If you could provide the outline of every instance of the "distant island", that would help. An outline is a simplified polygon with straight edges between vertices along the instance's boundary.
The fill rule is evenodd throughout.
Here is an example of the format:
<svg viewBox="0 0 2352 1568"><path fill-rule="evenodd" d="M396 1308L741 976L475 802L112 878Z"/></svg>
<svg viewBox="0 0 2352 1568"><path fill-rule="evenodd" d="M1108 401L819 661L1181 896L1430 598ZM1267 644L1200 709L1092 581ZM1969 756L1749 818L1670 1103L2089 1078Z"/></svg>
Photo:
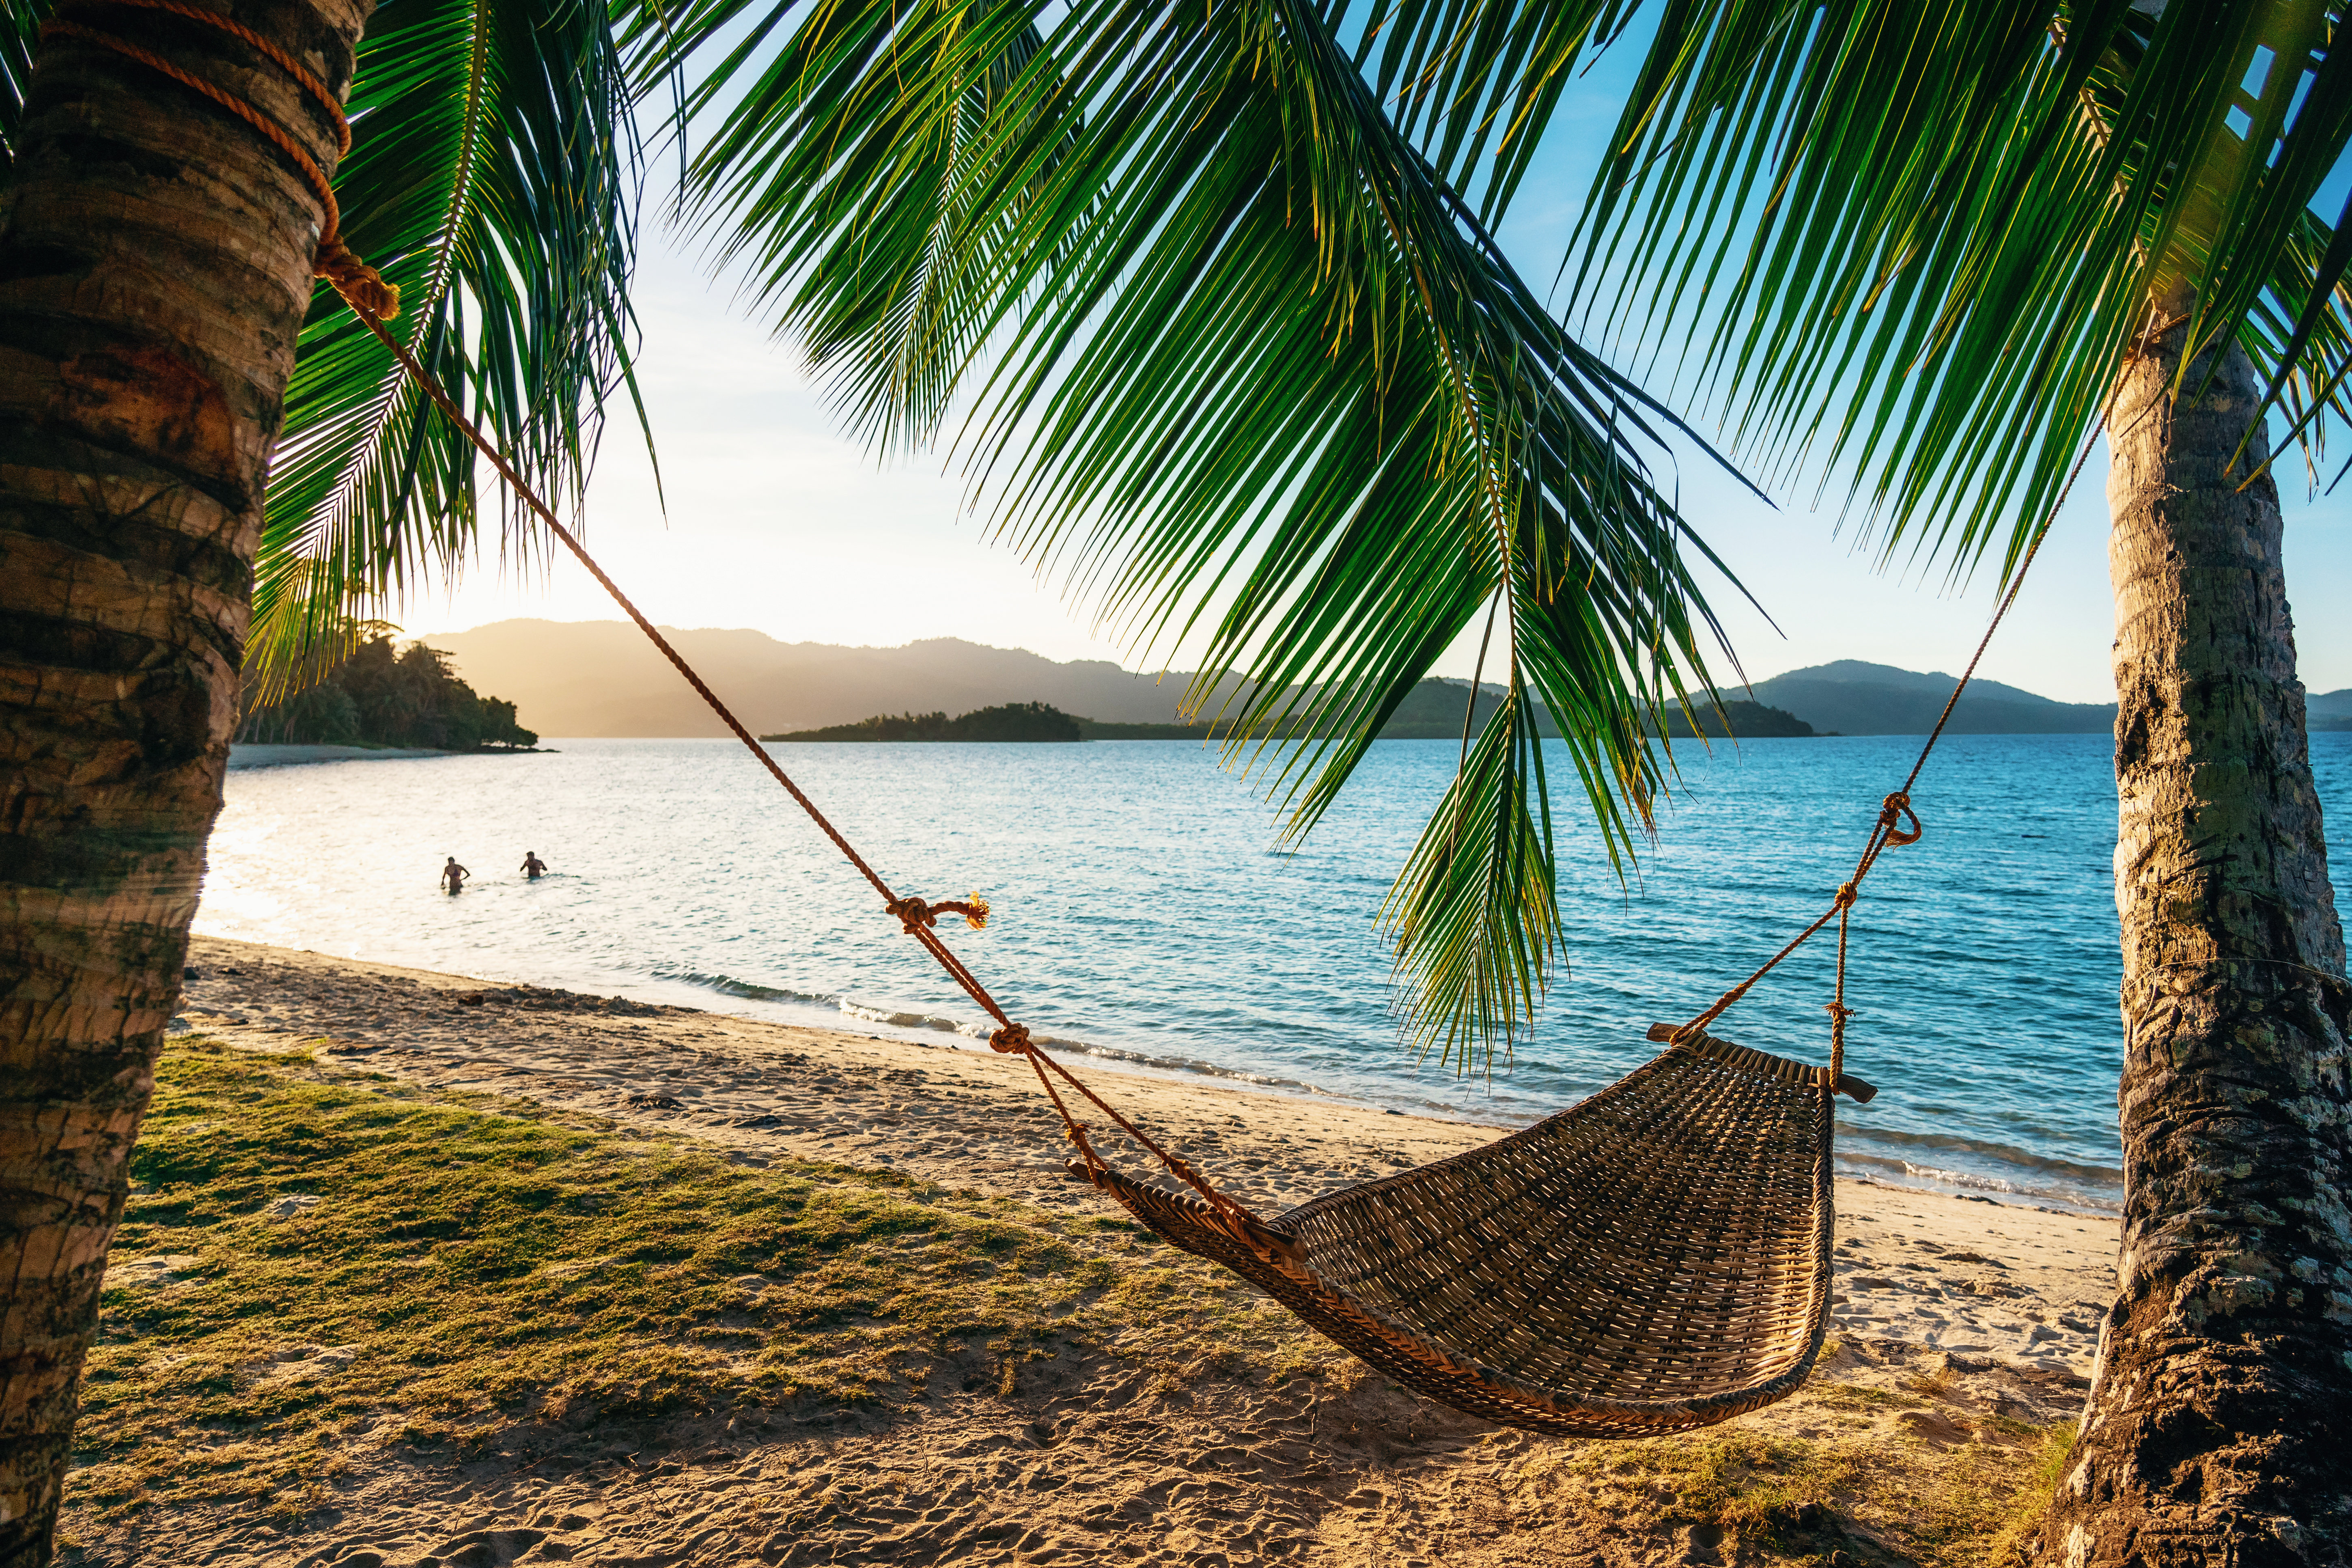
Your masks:
<svg viewBox="0 0 2352 1568"><path fill-rule="evenodd" d="M1234 732L1231 725L1105 721L1071 715L1040 700L982 708L951 719L943 711L875 715L856 722L761 735L762 742L1019 742L1151 740L1226 740ZM1382 739L1452 739L1460 735L1466 687L1432 680L1402 703L1381 733ZM1755 702L1739 700L1701 710L1701 721L1710 738L1808 737L1816 732L1795 715ZM1690 721L1676 709L1668 713L1666 733L1674 738L1692 738ZM1481 692L1474 724L1490 715L1498 700ZM1258 733L1288 734L1278 728Z"/></svg>
<svg viewBox="0 0 2352 1568"><path fill-rule="evenodd" d="M1955 678L1944 672L1918 672L1858 660L1841 660L1785 673L1754 684L1753 698L1802 719L1818 731L1843 735L1924 734L1930 731L1950 697ZM1974 679L1953 712L1948 731L1955 735L2111 732L2116 712L2113 704L2063 703L1981 677Z"/></svg>
<svg viewBox="0 0 2352 1568"><path fill-rule="evenodd" d="M1709 739L1798 738L1817 736L1817 729L1791 712L1753 700L1726 700L1719 710L1709 705L1696 704L1700 730ZM1665 711L1664 734L1673 739L1696 738L1691 719L1678 707Z"/></svg>
<svg viewBox="0 0 2352 1568"><path fill-rule="evenodd" d="M856 722L759 736L763 742L1077 742L1086 738L1079 721L1041 701L991 706L950 719L944 711L877 715Z"/></svg>
<svg viewBox="0 0 2352 1568"><path fill-rule="evenodd" d="M451 751L535 747L539 735L520 726L516 703L482 696L448 668L449 655L417 643L396 654L390 636L372 637L320 680L277 705L249 701L233 739L242 744L367 745Z"/></svg>

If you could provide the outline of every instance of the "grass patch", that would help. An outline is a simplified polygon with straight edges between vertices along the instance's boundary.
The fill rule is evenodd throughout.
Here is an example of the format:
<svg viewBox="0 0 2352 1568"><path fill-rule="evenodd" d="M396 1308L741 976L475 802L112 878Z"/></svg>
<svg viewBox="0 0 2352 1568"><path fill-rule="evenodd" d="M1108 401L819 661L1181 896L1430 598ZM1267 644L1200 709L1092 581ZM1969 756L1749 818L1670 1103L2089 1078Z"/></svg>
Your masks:
<svg viewBox="0 0 2352 1568"><path fill-rule="evenodd" d="M2047 1429L2025 1458L2027 1468L2023 1485L2006 1500L1985 1561L1992 1568L2011 1568L2024 1562L2022 1549L2026 1536L2052 1502L2065 1473L2065 1466L2077 1436L2078 1425L2070 1421Z"/></svg>
<svg viewBox="0 0 2352 1568"><path fill-rule="evenodd" d="M748 1169L688 1140L642 1137L509 1104L320 1068L306 1056L234 1053L193 1037L173 1042L132 1165L135 1194L113 1251L100 1340L88 1363L71 1501L104 1518L150 1504L239 1497L298 1514L364 1448L406 1447L454 1460L492 1452L521 1422L635 1424L700 1407L911 1402L941 1386L1011 1394L1030 1364L1072 1345L1150 1347L1136 1359L1273 1379L1321 1368L1330 1358L1250 1290L1121 1221L1060 1215L1011 1200L943 1190L899 1175L809 1163Z"/></svg>
<svg viewBox="0 0 2352 1568"><path fill-rule="evenodd" d="M1864 1384L1838 1383L1817 1376L1803 1391L1802 1397L1812 1404L1837 1410L1865 1411L1913 1408L1922 1403L1918 1398L1894 1391Z"/></svg>
<svg viewBox="0 0 2352 1568"><path fill-rule="evenodd" d="M1665 1523L1715 1524L1745 1538L1769 1542L1812 1511L1827 1506L1859 1484L1863 1472L1857 1455L1841 1447L1779 1436L1757 1429L1713 1428L1693 1436L1591 1446L1580 1451L1564 1469L1605 1488L1651 1498L1657 1517Z"/></svg>
<svg viewBox="0 0 2352 1568"><path fill-rule="evenodd" d="M1586 1510L1635 1541L1687 1538L1730 1560L1770 1566L1900 1561L1922 1568L2013 1568L2016 1542L2048 1498L2072 1436L2072 1427L2026 1428L2024 1443L1973 1441L1944 1448L1881 1435L1815 1440L1738 1423L1685 1436L1582 1446L1528 1468L1527 1479L1541 1484L1554 1510ZM1904 1394L1817 1381L1801 1397L1811 1403L1881 1412L1918 1404Z"/></svg>

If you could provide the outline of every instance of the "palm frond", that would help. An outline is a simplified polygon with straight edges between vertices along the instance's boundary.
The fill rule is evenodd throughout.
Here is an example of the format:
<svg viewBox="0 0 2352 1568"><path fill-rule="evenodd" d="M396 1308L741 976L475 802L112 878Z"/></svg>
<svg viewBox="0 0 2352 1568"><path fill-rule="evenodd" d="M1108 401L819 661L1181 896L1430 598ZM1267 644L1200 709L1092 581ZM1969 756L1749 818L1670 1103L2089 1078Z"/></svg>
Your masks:
<svg viewBox="0 0 2352 1568"><path fill-rule="evenodd" d="M28 92L34 58L39 47L39 30L55 8L47 0L0 0L0 190L5 190L13 180L26 96Z"/></svg>
<svg viewBox="0 0 2352 1568"><path fill-rule="evenodd" d="M2344 148L2351 105L2329 49L2336 18L2317 1L2174 0L2152 16L2124 0L1670 0L1591 197L1574 273L1587 317L1627 321L1654 353L1680 355L1689 387L1717 408L1736 446L1783 470L1804 459L1848 478L1886 550L1907 537L1966 571L1999 538L2008 571L2045 511L2152 308L2174 300L2199 342L2235 336L2275 383L2309 439L2315 416L2352 414L2330 372L2351 344L2342 264L2306 204Z"/></svg>
<svg viewBox="0 0 2352 1568"><path fill-rule="evenodd" d="M376 10L360 49L350 106L354 144L336 177L347 239L403 289L403 313L392 328L543 493L578 498L595 448L606 398L630 385L628 281L633 251L637 147L629 80L604 10L583 0L390 0ZM345 651L355 619L431 565L453 573L478 533L476 454L406 382L389 352L322 287L299 342L260 546L248 666L274 695ZM510 524L525 515L509 496Z"/></svg>
<svg viewBox="0 0 2352 1568"><path fill-rule="evenodd" d="M1481 221L1490 227L1498 222L1523 181L1580 58L1613 38L1639 8L1638 0L1580 0L1565 5L1529 4L1527 0L1374 0L1360 17L1349 7L1332 17L1336 32L1360 28L1357 61L1368 68L1381 101L1391 103L1399 132L1414 141L1441 179L1475 202Z"/></svg>
<svg viewBox="0 0 2352 1568"><path fill-rule="evenodd" d="M1262 761L1305 832L1341 786L1386 716L1504 584L1509 610L1496 657L1528 675L1511 722L1530 737L1538 700L1574 739L1567 752L1613 854L1631 854L1664 778L1643 718L1708 684L1701 647L1714 627L1694 572L1709 559L1650 475L1669 417L1559 330L1312 5L1297 0L1202 5L1104 5L1054 16L1028 0L834 4L798 21L724 1L681 22L681 34L749 23L749 40L701 78L707 102L735 102L695 165L698 210L869 434L912 446L961 409L950 437L1001 533L1087 598L1133 647L1202 648L1202 669L1244 674L1227 707L1241 759ZM1541 987L1558 932L1550 895L1518 876L1476 881L1483 915L1398 919L1399 959L1423 998L1407 1010L1425 1039L1507 1038ZM1464 795L1482 816L1464 842L1511 833L1491 785ZM1423 120L1419 138L1462 155L1444 123Z"/></svg>
<svg viewBox="0 0 2352 1568"><path fill-rule="evenodd" d="M1393 942L1408 1033L1446 1060L1466 1068L1478 1058L1480 1045L1511 1042L1538 1005L1549 959L1561 931L1551 826L1542 774L1542 750L1530 701L1515 680L1423 833L1381 910L1381 924Z"/></svg>

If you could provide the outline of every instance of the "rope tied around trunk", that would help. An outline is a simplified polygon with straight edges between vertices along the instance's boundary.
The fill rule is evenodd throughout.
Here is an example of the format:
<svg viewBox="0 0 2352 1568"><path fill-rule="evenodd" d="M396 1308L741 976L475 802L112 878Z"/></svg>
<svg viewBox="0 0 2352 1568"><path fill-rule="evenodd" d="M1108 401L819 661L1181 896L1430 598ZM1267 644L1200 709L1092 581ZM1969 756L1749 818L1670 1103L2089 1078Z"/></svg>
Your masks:
<svg viewBox="0 0 2352 1568"><path fill-rule="evenodd" d="M341 210L329 178L311 156L281 124L243 99L199 77L154 52L95 26L59 16L43 25L41 37L72 37L112 50L180 83L244 121L286 154L312 190L322 209L321 229L313 256L314 276L324 279L350 304L383 320L397 318L401 290L348 247L341 235ZM280 68L324 110L336 134L339 158L350 151L352 134L341 103L321 79L269 38L233 19L177 0L103 0L103 4L166 13L215 29L244 42Z"/></svg>

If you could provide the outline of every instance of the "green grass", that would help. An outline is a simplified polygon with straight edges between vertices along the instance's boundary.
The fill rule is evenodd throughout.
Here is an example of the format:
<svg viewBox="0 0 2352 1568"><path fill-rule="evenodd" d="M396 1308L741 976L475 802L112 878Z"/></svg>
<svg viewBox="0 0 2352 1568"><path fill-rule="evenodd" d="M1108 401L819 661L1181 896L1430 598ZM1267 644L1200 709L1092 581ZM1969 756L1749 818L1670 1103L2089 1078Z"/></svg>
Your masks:
<svg viewBox="0 0 2352 1568"><path fill-rule="evenodd" d="M1592 1481L1639 1490L1657 1500L1657 1513L1667 1521L1717 1524L1744 1537L1769 1540L1788 1529L1807 1505L1828 1505L1860 1484L1864 1469L1856 1455L1842 1447L1737 1427L1714 1429L1690 1436L1591 1446L1579 1452L1566 1468Z"/></svg>
<svg viewBox="0 0 2352 1568"><path fill-rule="evenodd" d="M698 1408L907 1405L951 1377L955 1387L1013 1394L1031 1363L1076 1344L1165 1364L1276 1379L1328 1364L1330 1356L1244 1288L1119 1221L1074 1217L891 1174L815 1164L734 1165L710 1148L318 1066L300 1054L260 1058L187 1038L167 1052L132 1169L135 1194L115 1247L100 1339L89 1362L72 1501L107 1516L150 1504L242 1497L296 1510L364 1445L465 1458L509 1441L518 1425L625 1426ZM143 1283L138 1258L179 1256L175 1283ZM268 1206L294 1194L323 1200L295 1217L268 1218ZM305 1354L305 1347L336 1348L341 1370Z"/></svg>
<svg viewBox="0 0 2352 1568"><path fill-rule="evenodd" d="M1855 1563L1893 1560L1924 1568L2010 1568L2016 1541L2046 1502L2074 1430L2070 1425L2041 1429L2015 1420L1985 1420L1976 1440L1942 1447L1887 1435L1804 1437L1737 1423L1688 1436L1570 1448L1531 1474L1553 1473L1585 1507L1610 1515L1626 1531L1655 1537L1689 1526L1715 1526L1723 1532L1725 1559L1771 1566L1821 1563L1840 1550ZM1899 1393L1816 1380L1790 1406L1878 1413L1917 1406L1921 1401Z"/></svg>

